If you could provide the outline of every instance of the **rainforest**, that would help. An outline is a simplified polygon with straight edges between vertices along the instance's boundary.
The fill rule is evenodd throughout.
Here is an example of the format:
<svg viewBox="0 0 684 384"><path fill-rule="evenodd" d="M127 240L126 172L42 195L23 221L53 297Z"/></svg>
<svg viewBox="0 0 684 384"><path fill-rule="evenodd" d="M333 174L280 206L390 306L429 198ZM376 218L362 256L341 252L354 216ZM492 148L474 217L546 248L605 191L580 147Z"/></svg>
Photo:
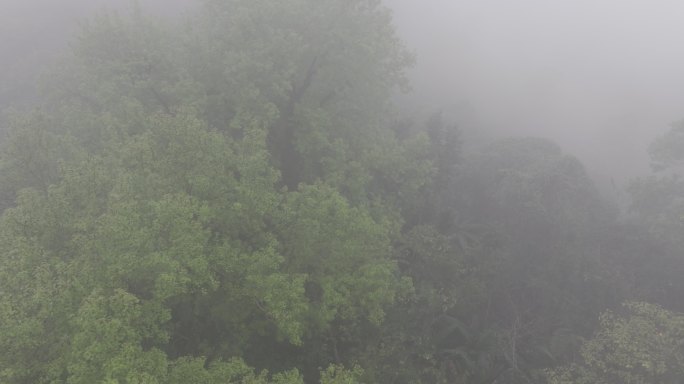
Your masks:
<svg viewBox="0 0 684 384"><path fill-rule="evenodd" d="M459 384L604 384L681 383L684 374L684 181L680 178L684 157L684 109L667 125L652 127L637 157L646 171L615 179L595 173L560 140L513 132L477 135L477 127L446 106L457 101L410 98L421 58L401 37L391 5L375 0L204 0L185 6L131 4L81 11L78 21L66 22L72 10L43 3L44 12L12 13L10 0L0 36L0 382L11 384Z"/></svg>

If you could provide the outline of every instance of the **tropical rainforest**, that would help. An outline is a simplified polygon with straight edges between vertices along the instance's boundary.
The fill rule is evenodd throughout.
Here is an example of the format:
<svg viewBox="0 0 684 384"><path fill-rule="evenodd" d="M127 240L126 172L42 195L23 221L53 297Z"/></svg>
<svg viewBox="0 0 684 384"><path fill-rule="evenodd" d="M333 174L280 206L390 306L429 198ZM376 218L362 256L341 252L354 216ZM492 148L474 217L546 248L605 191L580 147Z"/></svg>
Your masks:
<svg viewBox="0 0 684 384"><path fill-rule="evenodd" d="M684 158L684 123L676 123L650 146L653 173L630 182L627 208L603 197L580 161L547 139L523 137L499 139L478 147L470 146L457 127L437 111L427 118L399 115L394 96L410 87L406 74L415 59L396 34L390 11L376 0L204 0L196 10L175 18L159 18L132 7L125 12L102 11L83 22L58 61L42 75L36 97L2 92L2 144L0 163L0 382L11 384L202 384L513 383L681 384L684 371L684 182L679 176ZM4 88L18 79L5 77Z"/></svg>

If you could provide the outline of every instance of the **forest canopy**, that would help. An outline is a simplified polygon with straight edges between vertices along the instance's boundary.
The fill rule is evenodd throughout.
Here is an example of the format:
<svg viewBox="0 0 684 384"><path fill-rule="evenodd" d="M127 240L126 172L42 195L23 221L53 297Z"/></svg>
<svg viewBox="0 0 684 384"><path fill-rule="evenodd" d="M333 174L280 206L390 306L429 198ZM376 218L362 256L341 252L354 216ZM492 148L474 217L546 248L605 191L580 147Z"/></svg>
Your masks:
<svg viewBox="0 0 684 384"><path fill-rule="evenodd" d="M681 122L650 146L655 172L630 184L631 206L626 213L599 193L581 162L547 139L516 137L471 147L439 111L424 121L399 115L392 98L409 86L406 73L415 59L396 35L390 10L375 0L205 0L197 10L179 18L159 19L134 6L125 12L101 11L82 24L68 49L43 77L36 100L2 95L4 137L0 154L0 377L2 383L338 384L379 383L678 383L684 371L684 325L682 237L684 186L677 172L684 150Z"/></svg>

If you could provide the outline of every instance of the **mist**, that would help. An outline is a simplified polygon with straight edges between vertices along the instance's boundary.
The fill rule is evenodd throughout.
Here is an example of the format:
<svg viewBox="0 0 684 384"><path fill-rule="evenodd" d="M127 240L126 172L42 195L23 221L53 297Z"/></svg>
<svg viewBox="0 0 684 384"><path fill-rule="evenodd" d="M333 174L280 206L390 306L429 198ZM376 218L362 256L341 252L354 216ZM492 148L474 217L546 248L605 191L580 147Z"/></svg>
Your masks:
<svg viewBox="0 0 684 384"><path fill-rule="evenodd" d="M1 55L0 66L0 104L5 105L23 106L35 100L40 76L64 54L79 26L96 12L111 11L125 14L131 11L133 5L137 4L143 12L147 12L163 17L175 16L188 9L193 2L187 0L173 1L151 0L138 1L118 0L66 0L62 1L40 0L17 1L13 0L2 0L0 4L0 49Z"/></svg>
<svg viewBox="0 0 684 384"><path fill-rule="evenodd" d="M682 46L684 5L677 1L596 1L551 2L539 0L504 1L384 0L391 9L400 37L416 57L416 64L409 72L411 92L397 96L400 104L413 113L425 116L440 110L457 122L466 135L474 139L510 136L535 136L549 138L584 161L598 182L612 178L622 188L629 179L648 171L647 143L668 130L671 123L683 119L681 107L684 103L684 54ZM78 24L94 12L108 8L125 12L133 2L120 0L70 1L32 1L5 1L2 10L2 51L13 53L5 58L3 69L22 79L24 84L35 82L35 76L64 48ZM161 16L177 15L195 4L191 0L174 1L146 0L138 3L143 10Z"/></svg>
<svg viewBox="0 0 684 384"><path fill-rule="evenodd" d="M401 35L417 57L417 63L411 74L413 91L407 98L426 114L437 105L462 121L463 130L495 136L531 135L552 139L583 160L598 179L612 178L622 185L630 178L648 171L647 147L651 140L668 130L671 123L683 119L684 91L684 52L682 48L684 4L678 1L553 1L533 0L509 1L439 0L413 1L389 0Z"/></svg>
<svg viewBox="0 0 684 384"><path fill-rule="evenodd" d="M499 384L638 383L681 384L684 373L684 30L684 4L678 1L558 0L0 0L0 383L329 384Z"/></svg>

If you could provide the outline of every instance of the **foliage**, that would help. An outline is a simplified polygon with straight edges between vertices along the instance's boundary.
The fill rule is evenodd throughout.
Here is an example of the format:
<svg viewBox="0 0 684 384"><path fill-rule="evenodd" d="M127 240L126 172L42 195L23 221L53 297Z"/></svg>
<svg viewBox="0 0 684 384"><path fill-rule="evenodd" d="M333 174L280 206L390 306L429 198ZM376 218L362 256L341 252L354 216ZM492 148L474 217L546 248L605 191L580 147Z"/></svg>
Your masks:
<svg viewBox="0 0 684 384"><path fill-rule="evenodd" d="M479 148L463 148L460 131L437 112L424 124L397 123L391 98L406 86L405 71L413 60L394 33L389 11L377 0L204 0L199 10L176 22L153 20L135 7L125 16L105 11L83 23L69 53L46 76L35 110L2 113L10 128L0 153L0 380L4 383L249 383L257 384L452 383L674 383L681 375L682 315L661 308L681 310L682 282L682 182L677 174L681 159L681 127L677 125L651 146L652 163L666 171L631 184L632 210L625 221L601 197L581 163L548 140L529 138L501 139ZM624 314L604 311L630 299Z"/></svg>
<svg viewBox="0 0 684 384"><path fill-rule="evenodd" d="M353 148L359 156L382 144L369 136L360 141L373 146L362 150L349 128L370 127L357 132L381 135L382 108L367 108L372 100L384 105L394 83L400 83L407 57L395 39L386 10L374 2L310 4L236 1L226 4L208 2L188 35L183 28L152 21L136 10L128 18L107 12L84 24L72 53L47 81L42 110L16 116L0 165L5 210L0 227L2 256L0 290L3 331L0 344L8 352L0 355L3 382L244 382L300 383L301 375L291 368L302 365L306 372L331 363L324 354L302 364L304 345L318 334L360 322L379 327L387 309L410 284L400 277L391 256L390 236L396 226L387 222L391 207L372 212L347 200L333 170L311 171L281 189L281 176L290 177L279 156L304 148L292 140L279 149L271 141L285 122L299 129L330 127L321 138L340 148ZM321 52L351 50L370 72L364 80L335 71L351 63ZM311 31L327 27L333 15L340 24L320 41L302 41L316 37L294 17L307 9ZM316 81L303 79L310 64L298 60L315 43L310 54L322 54ZM337 367L321 376L329 382L352 381L360 373ZM293 359L270 360L271 355L258 353L284 345L298 350ZM311 104L321 93L335 90L342 100L327 108ZM260 368L276 367L285 374L256 374L236 358L246 356ZM253 34L252 17L278 28ZM344 158L311 157L312 162L343 166ZM223 46L215 28L234 28ZM305 102L301 80L316 91ZM357 202L372 195L361 185ZM218 8L231 6L229 21ZM278 35L285 37L286 46L271 40ZM236 69L230 73L213 72L219 67ZM204 56L206 68L196 66ZM307 140L319 134L308 132Z"/></svg>
<svg viewBox="0 0 684 384"><path fill-rule="evenodd" d="M656 305L639 302L625 303L626 314L619 315L609 311L601 315L601 328L593 338L585 342L582 347L582 364L560 368L550 372L550 383L626 383L630 384L645 383L678 383L684 373L684 352L682 341L684 337L684 315L668 311Z"/></svg>
<svg viewBox="0 0 684 384"><path fill-rule="evenodd" d="M649 147L649 152L651 159L651 165L654 170L659 171L674 168L681 166L684 159L684 122L680 121L673 124L670 130L665 134L655 140Z"/></svg>

